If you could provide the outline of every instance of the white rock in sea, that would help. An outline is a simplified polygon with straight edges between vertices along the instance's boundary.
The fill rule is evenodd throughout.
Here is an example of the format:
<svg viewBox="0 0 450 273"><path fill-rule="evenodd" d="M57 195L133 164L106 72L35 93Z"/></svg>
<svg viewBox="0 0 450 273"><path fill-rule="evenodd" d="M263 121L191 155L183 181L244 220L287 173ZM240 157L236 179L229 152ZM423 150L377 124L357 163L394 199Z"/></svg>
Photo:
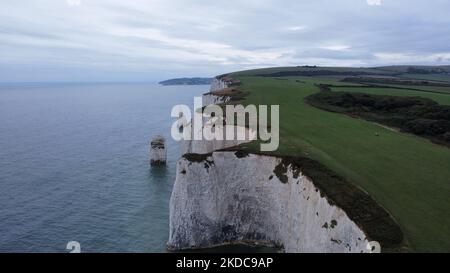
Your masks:
<svg viewBox="0 0 450 273"><path fill-rule="evenodd" d="M167 154L165 146L165 138L162 136L157 135L159 136L154 137L151 142L150 153L150 164L153 165L164 165L166 164L166 160Z"/></svg>

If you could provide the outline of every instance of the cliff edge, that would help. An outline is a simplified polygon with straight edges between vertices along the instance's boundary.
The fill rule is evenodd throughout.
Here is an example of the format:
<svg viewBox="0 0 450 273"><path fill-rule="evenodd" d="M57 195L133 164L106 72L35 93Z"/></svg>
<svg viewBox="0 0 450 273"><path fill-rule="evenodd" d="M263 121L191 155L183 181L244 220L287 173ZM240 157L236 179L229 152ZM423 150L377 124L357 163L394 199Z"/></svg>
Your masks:
<svg viewBox="0 0 450 273"><path fill-rule="evenodd" d="M401 230L386 211L381 207L366 193L311 159L296 157L287 157L250 153L234 148L237 143L189 144L177 166L177 174L170 202L170 230L168 248L172 250L192 249L239 243L256 244L279 247L286 252L377 252L375 245L379 244L383 247L394 247L402 243L403 237ZM205 94L204 103L224 103L233 99L232 95L223 95L223 91L235 83L226 76L221 76L213 81L210 93Z"/></svg>

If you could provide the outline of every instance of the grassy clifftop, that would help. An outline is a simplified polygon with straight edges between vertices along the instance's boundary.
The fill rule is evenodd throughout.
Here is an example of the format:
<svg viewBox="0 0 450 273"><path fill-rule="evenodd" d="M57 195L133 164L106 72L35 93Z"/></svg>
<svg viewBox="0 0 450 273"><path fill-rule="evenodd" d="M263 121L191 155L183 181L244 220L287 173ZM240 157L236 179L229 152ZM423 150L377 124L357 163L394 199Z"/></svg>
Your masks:
<svg viewBox="0 0 450 273"><path fill-rule="evenodd" d="M429 252L433 251L444 252L450 251L450 148L435 144L424 138L409 134L405 134L378 124L338 113L321 110L306 103L305 98L320 91L319 84L344 85L338 91L367 93L379 95L416 96L431 99L443 105L450 105L450 88L441 83L449 82L450 77L444 69L425 68L409 70L403 67L366 69L348 68L292 67L253 70L229 74L234 78L241 81L239 89L248 95L240 102L246 104L280 104L280 147L275 154L307 157L318 161L369 193L375 200L390 212L401 227L412 251ZM349 77L377 77L377 85L363 80L342 81ZM380 79L390 77L389 84L393 84L392 78L396 78L395 86L386 86ZM402 86L402 79L419 79L412 88L411 82ZM260 146L252 142L245 148L257 151Z"/></svg>

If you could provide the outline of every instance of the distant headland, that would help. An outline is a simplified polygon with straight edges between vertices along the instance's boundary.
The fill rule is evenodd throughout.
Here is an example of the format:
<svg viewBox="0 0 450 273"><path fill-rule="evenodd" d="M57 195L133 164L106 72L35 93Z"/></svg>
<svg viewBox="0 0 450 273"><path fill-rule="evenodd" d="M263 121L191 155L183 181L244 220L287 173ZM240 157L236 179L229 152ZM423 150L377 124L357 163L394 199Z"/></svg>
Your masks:
<svg viewBox="0 0 450 273"><path fill-rule="evenodd" d="M192 78L179 78L171 79L159 82L159 84L166 86L171 85L208 85L212 83L213 79L214 78L205 78L196 77Z"/></svg>

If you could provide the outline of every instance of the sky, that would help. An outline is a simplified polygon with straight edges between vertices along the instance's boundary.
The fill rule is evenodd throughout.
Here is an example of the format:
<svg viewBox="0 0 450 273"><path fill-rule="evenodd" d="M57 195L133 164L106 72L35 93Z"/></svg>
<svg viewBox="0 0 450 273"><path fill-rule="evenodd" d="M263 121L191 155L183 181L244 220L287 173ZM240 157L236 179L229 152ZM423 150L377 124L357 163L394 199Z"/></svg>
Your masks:
<svg viewBox="0 0 450 273"><path fill-rule="evenodd" d="M450 61L450 0L279 0L275 1L263 0L200 0L194 1L180 0L0 0L0 82L81 81L157 81L175 77L212 76L233 71L272 66L318 65L325 66L375 66L400 64L449 65Z"/></svg>

